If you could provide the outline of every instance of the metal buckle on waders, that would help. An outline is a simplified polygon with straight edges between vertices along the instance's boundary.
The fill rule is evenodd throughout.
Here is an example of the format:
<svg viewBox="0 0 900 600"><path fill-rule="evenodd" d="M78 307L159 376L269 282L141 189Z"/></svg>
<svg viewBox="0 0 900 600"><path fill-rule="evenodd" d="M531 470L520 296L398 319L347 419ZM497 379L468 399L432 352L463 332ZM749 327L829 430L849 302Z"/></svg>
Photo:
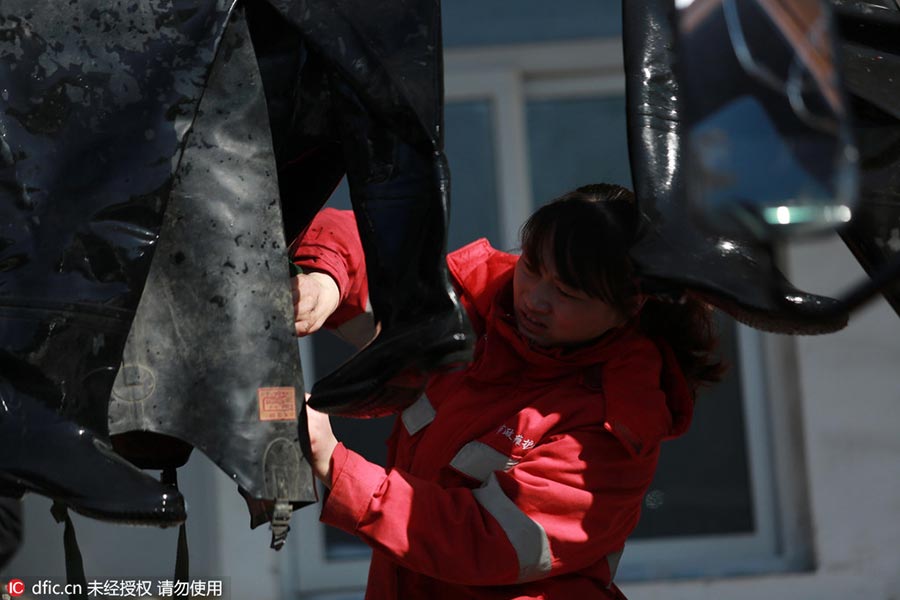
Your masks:
<svg viewBox="0 0 900 600"><path fill-rule="evenodd" d="M270 547L275 550L279 550L283 547L290 529L289 523L292 512L292 507L291 503L285 500L276 499L274 506L270 524L272 535Z"/></svg>

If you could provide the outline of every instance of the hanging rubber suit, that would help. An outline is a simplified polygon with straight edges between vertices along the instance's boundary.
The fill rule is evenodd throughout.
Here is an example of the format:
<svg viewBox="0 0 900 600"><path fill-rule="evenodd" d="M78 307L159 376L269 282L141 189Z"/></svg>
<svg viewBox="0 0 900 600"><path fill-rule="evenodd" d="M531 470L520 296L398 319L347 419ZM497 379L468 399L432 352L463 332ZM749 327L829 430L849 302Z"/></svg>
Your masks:
<svg viewBox="0 0 900 600"><path fill-rule="evenodd" d="M242 5L236 6L225 31L180 162L178 174L170 194L155 255L123 355L123 363L112 391L109 409L110 430L115 449L143 468L166 469L183 465L191 446L201 450L235 481L246 498L274 501L265 515L251 508L251 526L272 519L276 546L281 546L292 510L316 500L310 469L298 442L298 414L303 402L303 384L297 344L292 325L293 308L287 281L289 273L274 160L262 85Z"/></svg>
<svg viewBox="0 0 900 600"><path fill-rule="evenodd" d="M253 525L273 517L271 506L253 501L274 499L281 526L288 510L315 499L312 480L298 444L296 418L303 397L284 258L284 229L296 236L347 171L370 265L372 302L382 333L360 356L315 388L321 408L366 417L393 411L416 398L429 370L466 361L471 351L470 328L449 283L444 262L450 182L442 149L442 76L439 2L249 2L182 0L174 5L136 4L123 8L95 0L58 6L10 1L0 12L0 82L3 90L0 271L2 493L38 492L97 518L165 524L184 520L183 499L113 453L106 435L108 421L116 450L142 468L169 469L182 465L193 447L199 447L236 481L249 501ZM285 204L283 225L274 177L276 167Z"/></svg>
<svg viewBox="0 0 900 600"><path fill-rule="evenodd" d="M123 521L178 523L185 518L182 496L127 463L112 451L107 440L107 403L150 260L184 138L190 126L228 14L225 4L197 4L189 16L179 17L143 6L123 19L104 2L90 1L63 5L12 0L2 4L0 48L0 306L0 484L7 495L33 491L62 501L87 516Z"/></svg>
<svg viewBox="0 0 900 600"><path fill-rule="evenodd" d="M294 507L316 500L310 469L302 457L297 426L303 395L297 347L292 336L288 265L261 87L241 7L230 1L193 0L170 3L136 3L123 8L98 0L59 5L12 0L0 9L0 140L0 490L11 496L29 490L58 500L88 516L117 521L170 525L186 518L180 493L154 480L112 451L107 435L109 399L118 373L112 416L119 448L142 467L163 468L182 464L191 445L201 448L252 497ZM156 241L165 216L164 237Z"/></svg>

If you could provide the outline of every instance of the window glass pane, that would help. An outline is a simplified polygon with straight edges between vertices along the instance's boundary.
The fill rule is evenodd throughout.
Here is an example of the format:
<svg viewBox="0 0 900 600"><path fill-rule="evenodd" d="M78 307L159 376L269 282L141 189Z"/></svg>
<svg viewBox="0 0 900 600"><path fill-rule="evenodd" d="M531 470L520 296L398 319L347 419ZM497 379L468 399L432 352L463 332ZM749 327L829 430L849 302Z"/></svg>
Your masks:
<svg viewBox="0 0 900 600"><path fill-rule="evenodd" d="M445 107L445 149L451 171L451 213L448 249L452 251L480 237L486 237L496 245L499 239L499 222L496 183L495 151L493 143L491 110L488 101L469 101L465 102L448 102Z"/></svg>
<svg viewBox="0 0 900 600"><path fill-rule="evenodd" d="M527 103L527 121L533 197L537 205L541 205L565 192L582 185L602 182L618 184L631 187L625 124L625 105L623 96L568 99L534 100Z"/></svg>
<svg viewBox="0 0 900 600"><path fill-rule="evenodd" d="M444 47L480 45L513 44L611 36L619 36L621 29L621 3L613 0L557 0L553 2L541 0L447 0L442 7Z"/></svg>
<svg viewBox="0 0 900 600"><path fill-rule="evenodd" d="M734 321L719 314L718 323L721 334L720 349L723 359L730 367L723 381L708 389L702 390L698 396L692 425L688 433L680 438L664 443L656 476L645 499L641 520L634 534L634 538L735 533L751 533L755 530L747 454L747 445L742 407L740 382L742 375L738 367Z"/></svg>
<svg viewBox="0 0 900 600"><path fill-rule="evenodd" d="M719 320L722 337L719 348L723 360L731 367L724 381L700 394L692 427L686 436L664 444L656 477L645 500L642 519L633 537L654 537L752 532L754 528L751 486L749 475L734 322L723 315ZM538 100L527 102L527 115L531 174L535 202L540 205L575 187L589 183L608 182L632 187L628 162L624 97Z"/></svg>

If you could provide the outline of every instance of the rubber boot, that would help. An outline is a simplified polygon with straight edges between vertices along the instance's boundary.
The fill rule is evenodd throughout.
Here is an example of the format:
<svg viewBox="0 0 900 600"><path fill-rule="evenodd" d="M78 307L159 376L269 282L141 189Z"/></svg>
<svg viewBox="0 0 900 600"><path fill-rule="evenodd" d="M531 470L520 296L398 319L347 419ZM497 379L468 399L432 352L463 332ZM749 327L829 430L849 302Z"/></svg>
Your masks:
<svg viewBox="0 0 900 600"><path fill-rule="evenodd" d="M336 81L332 91L338 111L352 201L366 260L370 300L378 327L378 335L349 361L314 385L309 405L318 410L343 416L376 417L401 410L419 398L432 371L460 367L471 359L474 335L450 282L445 259L449 206L449 176L445 156L430 144L412 145L371 114L346 82Z"/></svg>
<svg viewBox="0 0 900 600"><path fill-rule="evenodd" d="M297 2L293 0L267 0L283 17L299 31L311 51L328 64L327 71L349 84L371 112L391 130L412 144L431 143L434 149L443 150L443 56L440 0L393 0L373 2L369 0L339 0L308 2ZM317 108L308 106L301 109L303 114L312 114ZM307 92L317 88L303 84ZM307 127L311 129L316 126L308 122Z"/></svg>
<svg viewBox="0 0 900 600"><path fill-rule="evenodd" d="M51 316L44 311L21 308L0 307L0 337L4 345L0 355L0 487L8 493L30 491L64 503L83 515L94 518L136 524L175 525L186 519L183 499L177 491L160 483L116 454L105 435L106 399L112 386L127 331L127 323L117 315L88 315L58 311Z"/></svg>
<svg viewBox="0 0 900 600"><path fill-rule="evenodd" d="M684 148L681 95L673 69L676 60L670 16L671 2L653 0L648 2L623 2L623 36L626 77L626 100L630 161L635 191L641 210L646 216L645 231L631 252L646 292L677 296L687 290L751 327L767 331L794 334L829 333L843 328L847 322L847 312L837 300L804 292L794 287L775 266L772 247L757 241L715 234L699 226L689 211L685 197Z"/></svg>
<svg viewBox="0 0 900 600"><path fill-rule="evenodd" d="M190 127L233 2L197 0L189 9L175 12L162 5L136 11L111 6L104 0L90 0L62 5L11 0L0 7L0 17L9 24L0 42L0 111L5 117L0 125L0 371L3 401L0 407L0 477L6 490L32 491L54 498L89 516L116 521L169 524L185 519L181 495L110 453L107 431L107 405L135 308L142 293L158 231L187 131Z"/></svg>
<svg viewBox="0 0 900 600"><path fill-rule="evenodd" d="M695 4L676 9L676 73L682 105L681 120L686 196L694 218L717 233L768 242L817 233L830 233L848 221L857 203L858 169L847 101L838 67L832 12L825 0L805 0L774 5L754 0L728 0L708 9Z"/></svg>
<svg viewBox="0 0 900 600"><path fill-rule="evenodd" d="M327 201L346 173L339 133L335 126L328 74L334 67L326 62L319 53L313 51L295 24L288 20L266 2L247 3L246 15L264 90L277 169L286 240L292 240L299 236L318 211Z"/></svg>
<svg viewBox="0 0 900 600"><path fill-rule="evenodd" d="M861 180L861 203L848 227L840 232L842 239L871 278L882 280L885 286L879 291L900 316L900 276L896 275L900 261L900 7L863 2L842 0L834 4L841 39L841 61L844 78L850 95L856 139L860 154Z"/></svg>
<svg viewBox="0 0 900 600"><path fill-rule="evenodd" d="M370 299L380 331L374 340L344 365L315 384L310 401L312 407L338 416L375 417L401 410L419 396L431 371L463 364L472 357L472 330L451 286L445 262L450 178L443 153L443 71L439 0L382 3L365 0L339 0L301 4L285 0L270 0L271 6L300 33L302 53L293 61L272 42L257 45L267 58L259 63L268 90L278 87L266 76L270 63L293 64L298 70L298 87L289 90L296 103L288 110L269 95L269 111L275 121L290 124L274 132L286 221L317 204L337 165L345 166L366 260ZM303 198L303 208L290 208L296 197Z"/></svg>
<svg viewBox="0 0 900 600"><path fill-rule="evenodd" d="M22 501L17 498L0 496L0 572L9 563L20 547L23 537Z"/></svg>

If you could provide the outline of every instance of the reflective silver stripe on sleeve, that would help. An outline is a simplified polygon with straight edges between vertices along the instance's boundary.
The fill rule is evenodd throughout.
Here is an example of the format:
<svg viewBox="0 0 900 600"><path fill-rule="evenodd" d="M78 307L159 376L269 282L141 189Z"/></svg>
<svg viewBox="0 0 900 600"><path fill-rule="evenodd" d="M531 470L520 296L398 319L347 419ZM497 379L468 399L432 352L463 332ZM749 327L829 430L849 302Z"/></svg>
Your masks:
<svg viewBox="0 0 900 600"><path fill-rule="evenodd" d="M460 472L483 482L494 472L498 470L507 471L519 462L481 442L473 441L462 447L449 464Z"/></svg>
<svg viewBox="0 0 900 600"><path fill-rule="evenodd" d="M370 301L367 300L364 312L360 314L334 329L333 332L347 342L359 349L366 345L376 335L376 329L373 311Z"/></svg>
<svg viewBox="0 0 900 600"><path fill-rule="evenodd" d="M610 573L610 586L612 585L612 581L614 580L619 563L623 553L623 551L621 550L610 554L606 557Z"/></svg>
<svg viewBox="0 0 900 600"><path fill-rule="evenodd" d="M476 500L497 520L515 549L519 564L519 582L530 581L544 577L551 570L551 556L548 537L543 527L529 517L505 495L493 472L484 485L472 491Z"/></svg>
<svg viewBox="0 0 900 600"><path fill-rule="evenodd" d="M423 394L417 401L405 409L401 414L402 421L409 435L414 435L434 420L436 412L425 394Z"/></svg>

